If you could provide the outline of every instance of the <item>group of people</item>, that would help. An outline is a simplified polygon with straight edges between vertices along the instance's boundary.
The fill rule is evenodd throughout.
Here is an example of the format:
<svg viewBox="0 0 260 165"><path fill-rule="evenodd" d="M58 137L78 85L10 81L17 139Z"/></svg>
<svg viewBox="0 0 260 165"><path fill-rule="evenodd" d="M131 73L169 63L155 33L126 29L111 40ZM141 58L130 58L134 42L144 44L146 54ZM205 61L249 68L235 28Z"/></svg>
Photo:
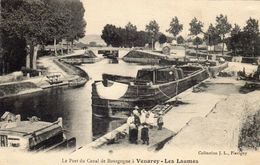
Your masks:
<svg viewBox="0 0 260 165"><path fill-rule="evenodd" d="M138 107L136 106L134 110L132 112L130 117L128 117L127 122L127 123L129 127L129 142L133 144L137 144L138 139L138 135L139 129L141 132L141 139L143 143L149 145L149 128L152 128L156 126L157 125L158 126L158 130L161 130L163 125L163 116L162 118L163 113L161 112L160 111L157 115L150 111L149 112L145 110L144 109L140 111Z"/></svg>

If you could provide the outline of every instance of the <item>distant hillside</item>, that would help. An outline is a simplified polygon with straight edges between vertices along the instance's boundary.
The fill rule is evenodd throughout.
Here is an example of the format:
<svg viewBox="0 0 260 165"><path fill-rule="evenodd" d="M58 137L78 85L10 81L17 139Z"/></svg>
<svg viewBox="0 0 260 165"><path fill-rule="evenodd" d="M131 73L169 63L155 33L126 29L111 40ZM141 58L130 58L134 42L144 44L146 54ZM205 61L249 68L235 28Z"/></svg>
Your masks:
<svg viewBox="0 0 260 165"><path fill-rule="evenodd" d="M98 46L99 45L106 45L106 44L100 36L101 35L97 35L93 34L95 35L87 35L83 38L79 40L79 41L83 43L88 44L91 42L96 42Z"/></svg>

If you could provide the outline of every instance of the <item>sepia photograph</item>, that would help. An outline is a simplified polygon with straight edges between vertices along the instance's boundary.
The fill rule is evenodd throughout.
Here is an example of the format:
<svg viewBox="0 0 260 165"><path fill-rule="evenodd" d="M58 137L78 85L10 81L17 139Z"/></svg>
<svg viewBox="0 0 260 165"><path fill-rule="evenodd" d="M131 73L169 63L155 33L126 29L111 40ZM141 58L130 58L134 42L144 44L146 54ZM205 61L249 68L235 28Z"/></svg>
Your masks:
<svg viewBox="0 0 260 165"><path fill-rule="evenodd" d="M183 165L232 165L260 165L260 43L260 1L240 0L75 0L0 0L0 155L0 165L29 165L33 164L46 165L93 165L97 164L112 165L148 165L152 164Z"/></svg>

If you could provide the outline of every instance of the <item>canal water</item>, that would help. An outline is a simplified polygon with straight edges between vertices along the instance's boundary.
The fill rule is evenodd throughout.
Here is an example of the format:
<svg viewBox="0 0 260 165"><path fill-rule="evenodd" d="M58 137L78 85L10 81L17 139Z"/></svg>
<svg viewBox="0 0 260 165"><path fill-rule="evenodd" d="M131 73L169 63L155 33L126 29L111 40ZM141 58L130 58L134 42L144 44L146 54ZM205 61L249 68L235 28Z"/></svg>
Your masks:
<svg viewBox="0 0 260 165"><path fill-rule="evenodd" d="M124 120L119 120L102 119L92 116L91 99L91 84L96 80L101 80L102 76L102 73L108 73L129 76L136 76L137 70L144 67L150 67L126 63L119 59L118 61L113 61L109 59L103 59L95 64L84 64L79 66L88 73L91 79L84 87L73 89L71 89L60 87L53 89L49 89L39 93L31 94L10 98L0 100L0 115L7 111L17 114L21 114L22 119L24 120L32 116L37 116L43 121L47 121L51 122L56 121L58 117L63 117L63 122L67 137L76 137L77 141L77 147L88 144L95 139L116 128L123 124Z"/></svg>

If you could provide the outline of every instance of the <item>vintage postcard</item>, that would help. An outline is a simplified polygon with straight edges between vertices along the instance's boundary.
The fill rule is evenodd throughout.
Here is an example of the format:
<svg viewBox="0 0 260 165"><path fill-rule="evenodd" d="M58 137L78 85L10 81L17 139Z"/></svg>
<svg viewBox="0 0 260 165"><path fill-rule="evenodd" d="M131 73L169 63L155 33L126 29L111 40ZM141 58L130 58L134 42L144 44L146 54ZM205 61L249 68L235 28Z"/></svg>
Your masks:
<svg viewBox="0 0 260 165"><path fill-rule="evenodd" d="M1 0L0 73L0 165L22 164L57 165L93 165L97 164L112 165L138 165L161 164L174 165L181 164L216 165L223 164L254 165L259 164L260 132L260 18L260 1L234 0L61 0Z"/></svg>

